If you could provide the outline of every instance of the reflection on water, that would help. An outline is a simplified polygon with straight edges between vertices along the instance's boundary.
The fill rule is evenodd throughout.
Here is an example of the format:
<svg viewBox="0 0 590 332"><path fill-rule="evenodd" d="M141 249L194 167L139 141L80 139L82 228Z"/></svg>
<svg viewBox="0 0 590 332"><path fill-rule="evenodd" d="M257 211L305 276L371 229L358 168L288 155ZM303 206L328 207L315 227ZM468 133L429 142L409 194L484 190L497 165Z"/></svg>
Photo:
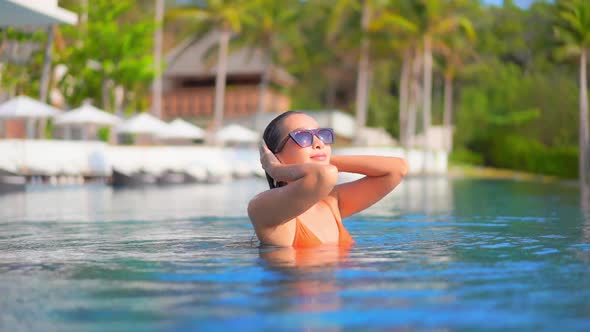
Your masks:
<svg viewBox="0 0 590 332"><path fill-rule="evenodd" d="M588 186L583 186L580 195L580 206L585 218L585 223L583 229L583 237L586 243L590 243L590 185Z"/></svg>
<svg viewBox="0 0 590 332"><path fill-rule="evenodd" d="M586 287L590 278L590 211L575 186L527 182L449 179L442 177L408 178L390 195L369 209L343 221L357 243L350 249L327 246L297 251L291 248L261 248L250 242L252 228L246 215L247 201L267 186L264 180L242 180L227 184L114 191L102 186L55 189L32 188L25 193L0 196L0 330L95 331L275 330L280 329L308 330L391 329L445 330L510 328L518 330L561 329L584 331L590 329L590 288Z"/></svg>
<svg viewBox="0 0 590 332"><path fill-rule="evenodd" d="M280 247L260 248L260 257L264 259L270 267L281 268L289 267L304 268L309 268L333 266L347 261L351 247L341 247L333 245L324 245L316 248L301 248L297 249L289 247L285 248Z"/></svg>
<svg viewBox="0 0 590 332"><path fill-rule="evenodd" d="M211 216L224 217L243 216L247 205L245 198L264 189L262 181L242 181L239 185L229 184L193 185L157 188L133 189L114 189L103 185L65 188L61 190L49 187L33 187L22 193L0 196L0 216L5 220L28 221L53 219L63 221L115 220L128 218L142 220L156 220L170 218L183 218L187 216Z"/></svg>
<svg viewBox="0 0 590 332"><path fill-rule="evenodd" d="M449 178L442 176L433 176L425 178L408 177L386 197L377 203L371 208L363 212L364 216L391 217L405 213L415 213L427 215L446 213L452 209L453 203L453 197L452 182ZM357 178L350 176L341 177L347 181Z"/></svg>
<svg viewBox="0 0 590 332"><path fill-rule="evenodd" d="M1 218L6 221L10 220L21 221L47 220L74 221L130 219L153 220L172 218L180 218L193 215L204 216L244 216L248 200L257 193L267 189L267 184L261 180L241 180L233 183L220 184L176 186L157 188L122 189L118 190L107 186L99 185L82 187L78 186L59 189L52 187L33 186L28 188L27 192L8 195L0 195ZM404 181L392 193L362 214L366 216L389 217L399 215L402 211L429 215L449 212L453 204L453 193L450 180L444 177L433 177L426 180L414 178Z"/></svg>
<svg viewBox="0 0 590 332"><path fill-rule="evenodd" d="M343 302L341 295L341 288L336 277L339 267L348 261L349 252L350 248L343 248L331 245L325 245L317 248L307 248L295 250L294 248L260 248L259 253L265 265L269 270L279 274L283 280L279 289L275 291L274 297L278 297L296 299L286 311L298 314L320 314L330 312L336 312L341 309ZM315 324L312 319L301 322L300 329L313 328ZM336 331L341 329L334 327L329 331ZM261 288L266 287L262 283Z"/></svg>

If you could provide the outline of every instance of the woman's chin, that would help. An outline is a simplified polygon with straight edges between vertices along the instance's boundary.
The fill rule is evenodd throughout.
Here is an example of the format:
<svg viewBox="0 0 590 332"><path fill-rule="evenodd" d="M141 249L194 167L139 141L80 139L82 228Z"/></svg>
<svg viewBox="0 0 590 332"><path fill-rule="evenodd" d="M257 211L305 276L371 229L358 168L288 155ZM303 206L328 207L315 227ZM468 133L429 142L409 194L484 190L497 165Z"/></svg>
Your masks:
<svg viewBox="0 0 590 332"><path fill-rule="evenodd" d="M309 162L319 164L329 164L329 158L325 157L323 158L311 158L310 157Z"/></svg>

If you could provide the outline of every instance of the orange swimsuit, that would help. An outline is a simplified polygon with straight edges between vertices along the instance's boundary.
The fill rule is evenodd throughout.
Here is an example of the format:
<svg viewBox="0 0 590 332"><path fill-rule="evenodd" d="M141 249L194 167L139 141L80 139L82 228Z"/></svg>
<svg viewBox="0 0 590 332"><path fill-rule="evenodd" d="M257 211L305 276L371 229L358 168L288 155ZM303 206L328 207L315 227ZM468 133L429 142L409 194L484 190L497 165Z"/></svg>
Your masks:
<svg viewBox="0 0 590 332"><path fill-rule="evenodd" d="M300 248L317 246L322 244L322 241L314 234L296 217L296 227L294 240L292 246L296 248ZM354 241L349 233L345 228L341 220L340 215L336 213L331 205L323 200L322 200L330 209L332 213L337 224L338 229L339 233L339 239L338 244L341 246L348 246L355 242Z"/></svg>

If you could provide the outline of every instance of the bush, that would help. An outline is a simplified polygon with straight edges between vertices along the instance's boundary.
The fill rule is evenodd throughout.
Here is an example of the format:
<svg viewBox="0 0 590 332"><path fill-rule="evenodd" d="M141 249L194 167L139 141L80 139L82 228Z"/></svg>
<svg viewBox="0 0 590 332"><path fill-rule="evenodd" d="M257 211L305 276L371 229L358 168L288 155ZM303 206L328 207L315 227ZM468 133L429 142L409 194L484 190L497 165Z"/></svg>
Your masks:
<svg viewBox="0 0 590 332"><path fill-rule="evenodd" d="M107 142L109 141L110 133L110 128L106 127L102 127L97 130L97 136L99 140L103 142Z"/></svg>
<svg viewBox="0 0 590 332"><path fill-rule="evenodd" d="M549 148L534 140L519 136L504 136L493 141L489 153L489 159L491 166L525 171L534 173L558 176L568 178L576 178L578 175L578 150L574 147L565 147Z"/></svg>
<svg viewBox="0 0 590 332"><path fill-rule="evenodd" d="M484 157L480 154L463 148L459 148L451 152L449 159L451 163L459 164L482 165L484 164Z"/></svg>

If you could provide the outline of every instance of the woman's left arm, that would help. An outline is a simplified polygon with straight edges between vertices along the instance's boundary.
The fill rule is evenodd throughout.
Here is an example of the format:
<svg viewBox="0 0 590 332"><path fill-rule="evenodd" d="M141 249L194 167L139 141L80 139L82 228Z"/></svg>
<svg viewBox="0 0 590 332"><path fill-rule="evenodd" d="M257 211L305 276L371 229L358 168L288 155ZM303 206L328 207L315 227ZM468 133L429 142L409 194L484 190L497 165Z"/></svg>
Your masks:
<svg viewBox="0 0 590 332"><path fill-rule="evenodd" d="M338 168L338 172L347 172L367 175L358 180L338 185L334 187L333 193L337 197L341 215L343 218L366 209L381 199L394 189L401 181L408 171L408 167L407 163L404 159L395 157L371 156L332 156L330 163Z"/></svg>

